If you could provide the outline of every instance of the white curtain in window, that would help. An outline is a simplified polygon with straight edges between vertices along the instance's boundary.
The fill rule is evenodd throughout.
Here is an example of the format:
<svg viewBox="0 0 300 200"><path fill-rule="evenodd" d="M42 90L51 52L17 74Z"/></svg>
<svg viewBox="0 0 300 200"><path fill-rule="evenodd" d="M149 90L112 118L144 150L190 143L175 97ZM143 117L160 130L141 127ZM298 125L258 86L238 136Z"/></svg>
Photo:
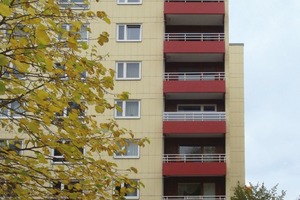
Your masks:
<svg viewBox="0 0 300 200"><path fill-rule="evenodd" d="M80 31L79 32L81 41L82 40L87 40L88 38L87 26L86 25L82 25Z"/></svg>
<svg viewBox="0 0 300 200"><path fill-rule="evenodd" d="M140 25L128 25L127 28L127 39L130 40L140 40Z"/></svg>
<svg viewBox="0 0 300 200"><path fill-rule="evenodd" d="M138 156L138 145L131 142L129 142L128 146L126 148L127 152L126 153L127 156Z"/></svg>
<svg viewBox="0 0 300 200"><path fill-rule="evenodd" d="M117 63L117 77L120 78L124 78L124 74L123 76L124 72L124 63Z"/></svg>
<svg viewBox="0 0 300 200"><path fill-rule="evenodd" d="M118 101L117 104L121 109L123 109L122 104L124 103L122 101ZM122 116L123 110L121 112L117 110L117 116Z"/></svg>
<svg viewBox="0 0 300 200"><path fill-rule="evenodd" d="M138 111L139 107L139 103L137 102L126 102L126 111L125 115L128 116L138 116L139 114L139 109Z"/></svg>
<svg viewBox="0 0 300 200"><path fill-rule="evenodd" d="M125 25L119 25L118 28L118 40L124 40L125 38L124 39L125 31Z"/></svg>
<svg viewBox="0 0 300 200"><path fill-rule="evenodd" d="M126 77L131 78L139 78L139 63L127 63L127 66Z"/></svg>

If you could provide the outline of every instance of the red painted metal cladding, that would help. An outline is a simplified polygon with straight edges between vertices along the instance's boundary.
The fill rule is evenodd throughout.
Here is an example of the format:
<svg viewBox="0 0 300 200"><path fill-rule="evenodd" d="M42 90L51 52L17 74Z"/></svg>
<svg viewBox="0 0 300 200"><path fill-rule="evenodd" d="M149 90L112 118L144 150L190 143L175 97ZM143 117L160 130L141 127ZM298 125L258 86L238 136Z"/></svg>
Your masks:
<svg viewBox="0 0 300 200"><path fill-rule="evenodd" d="M225 12L225 7L224 2L165 2L164 9L164 13L167 14L223 14L224 16Z"/></svg>
<svg viewBox="0 0 300 200"><path fill-rule="evenodd" d="M164 44L164 53L225 53L225 42L223 41L165 41Z"/></svg>
<svg viewBox="0 0 300 200"><path fill-rule="evenodd" d="M226 131L226 122L224 121L164 121L163 124L163 132L165 135L176 134L202 134L200 133L206 134L210 134L225 133Z"/></svg>
<svg viewBox="0 0 300 200"><path fill-rule="evenodd" d="M209 93L225 93L225 81L223 80L211 80L209 81L164 81L164 93L196 93L200 92Z"/></svg>
<svg viewBox="0 0 300 200"><path fill-rule="evenodd" d="M166 176L222 176L226 175L226 163L224 162L207 162L203 163L199 162L185 162L187 163L181 162L172 162L168 163L163 163L163 175Z"/></svg>

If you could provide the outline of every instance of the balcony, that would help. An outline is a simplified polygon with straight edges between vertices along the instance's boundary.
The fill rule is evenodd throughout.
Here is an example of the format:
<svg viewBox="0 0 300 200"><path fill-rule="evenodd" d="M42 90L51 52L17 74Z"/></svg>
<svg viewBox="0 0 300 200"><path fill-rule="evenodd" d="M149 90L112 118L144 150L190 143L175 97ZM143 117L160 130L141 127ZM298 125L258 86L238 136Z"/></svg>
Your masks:
<svg viewBox="0 0 300 200"><path fill-rule="evenodd" d="M165 154L163 157L163 175L168 176L208 176L206 175L213 176L221 176L226 174L225 154Z"/></svg>
<svg viewBox="0 0 300 200"><path fill-rule="evenodd" d="M225 73L223 72L170 72L164 74L164 93L225 93Z"/></svg>
<svg viewBox="0 0 300 200"><path fill-rule="evenodd" d="M202 134L200 133L207 134L218 134L226 132L226 116L225 112L163 112L163 132L165 135L174 134Z"/></svg>
<svg viewBox="0 0 300 200"><path fill-rule="evenodd" d="M199 54L199 53L210 54L224 54L225 52L224 33L165 33L164 52L166 54L191 53L190 54L196 53Z"/></svg>
<svg viewBox="0 0 300 200"><path fill-rule="evenodd" d="M163 161L164 163L175 162L181 162L185 163L190 162L199 162L203 163L208 162L225 162L226 160L225 154L164 154L163 157Z"/></svg>
<svg viewBox="0 0 300 200"><path fill-rule="evenodd" d="M210 195L208 196L164 196L163 195L162 200L226 200L226 199L225 195L220 195L216 196Z"/></svg>

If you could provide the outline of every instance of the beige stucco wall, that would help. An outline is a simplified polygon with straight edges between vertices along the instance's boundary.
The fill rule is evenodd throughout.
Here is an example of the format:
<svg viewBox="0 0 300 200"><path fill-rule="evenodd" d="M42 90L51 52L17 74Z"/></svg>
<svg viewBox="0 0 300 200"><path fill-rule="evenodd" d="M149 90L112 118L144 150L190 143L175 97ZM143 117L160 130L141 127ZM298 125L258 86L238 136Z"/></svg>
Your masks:
<svg viewBox="0 0 300 200"><path fill-rule="evenodd" d="M243 67L243 44L229 44L228 59L229 57L228 65L226 69L226 105L227 121L226 144L227 165L226 188L226 195L228 200L233 193L233 189L239 181L243 185L245 182L245 156L244 133L244 90Z"/></svg>
<svg viewBox="0 0 300 200"><path fill-rule="evenodd" d="M163 194L162 177L162 166L163 144L162 125L163 101L163 74L164 70L163 57L163 43L164 25L163 8L164 2L160 0L143 1L142 5L117 5L116 1L106 1L98 3L93 3L90 8L102 9L107 13L111 21L110 25L103 23L90 22L93 32L107 31L110 35L110 42L100 49L101 54L108 55L102 62L104 66L115 69L115 61L142 61L142 75L141 80L133 81L115 81L115 89L112 93L118 93L124 91L130 92L130 99L137 99L141 101L141 115L140 119L122 119L116 120L120 126L133 131L136 138L148 137L151 143L140 149L140 159L116 159L110 158L119 165L120 169L125 169L134 165L138 170L138 174L130 174L129 177L142 181L146 187L140 190L140 199L147 200L154 200L161 199ZM134 23L142 25L142 42L116 42L117 23ZM113 118L114 112L110 110L99 116L99 120ZM112 104L116 98L112 95L106 95ZM91 35L94 39L97 35ZM90 41L91 43L96 41Z"/></svg>

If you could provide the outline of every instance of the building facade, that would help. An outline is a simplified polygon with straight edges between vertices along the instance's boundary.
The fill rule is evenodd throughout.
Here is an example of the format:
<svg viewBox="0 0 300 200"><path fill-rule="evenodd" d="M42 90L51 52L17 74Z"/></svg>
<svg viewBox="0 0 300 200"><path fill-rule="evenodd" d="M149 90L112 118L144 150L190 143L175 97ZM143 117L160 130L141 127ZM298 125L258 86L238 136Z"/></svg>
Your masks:
<svg viewBox="0 0 300 200"><path fill-rule="evenodd" d="M137 167L139 173L130 177L143 182L146 187L127 196L128 199L156 200L161 199L186 199L191 196L195 199L229 199L233 188L239 182L243 184L245 180L244 137L244 107L243 84L243 44L229 44L228 15L228 0L134 0L106 0L97 5L97 9L102 9L107 13L112 23L101 27L110 33L110 42L102 49L103 53L109 53L108 57L103 61L104 65L116 69L116 92L126 91L130 92L130 101L110 100L122 107L123 111L114 113L114 117L120 125L132 130L137 138L148 137L151 143L143 149L133 145L127 148L128 155L115 156L114 160L122 168L133 166ZM113 113L106 113L106 118ZM95 23L92 28L97 27Z"/></svg>
<svg viewBox="0 0 300 200"><path fill-rule="evenodd" d="M117 163L121 171L134 165L138 170L138 174L129 174L130 178L142 182L146 187L128 194L126 199L154 200L176 200L195 199L217 200L230 199L232 189L239 181L242 185L245 181L244 133L243 44L229 44L228 15L228 0L100 0L100 4L90 0L90 6L86 5L83 0L68 0L59 2L65 7L75 4L74 9L83 9L102 10L106 12L111 20L111 24L102 23L91 21L80 32L82 39L91 45L96 44L99 32L106 31L110 34L109 43L99 49L103 56L103 65L116 71L114 94L126 91L130 93L130 99L125 101L117 99L112 95L108 95L109 101L121 107L122 111L107 111L102 115L97 116L100 121L110 118L114 118L120 126L132 130L136 138L148 137L151 143L142 148L134 144L127 145L125 154L116 154L112 157L106 157ZM61 153L52 149L53 162L62 163L63 157ZM92 33L88 33L87 26L91 27ZM88 110L87 114L98 115ZM21 107L12 103L11 107ZM5 138L13 139L12 135ZM8 141L0 140L3 144ZM5 112L5 116L11 115ZM62 184L58 187L64 188ZM71 28L66 25L66 29Z"/></svg>

